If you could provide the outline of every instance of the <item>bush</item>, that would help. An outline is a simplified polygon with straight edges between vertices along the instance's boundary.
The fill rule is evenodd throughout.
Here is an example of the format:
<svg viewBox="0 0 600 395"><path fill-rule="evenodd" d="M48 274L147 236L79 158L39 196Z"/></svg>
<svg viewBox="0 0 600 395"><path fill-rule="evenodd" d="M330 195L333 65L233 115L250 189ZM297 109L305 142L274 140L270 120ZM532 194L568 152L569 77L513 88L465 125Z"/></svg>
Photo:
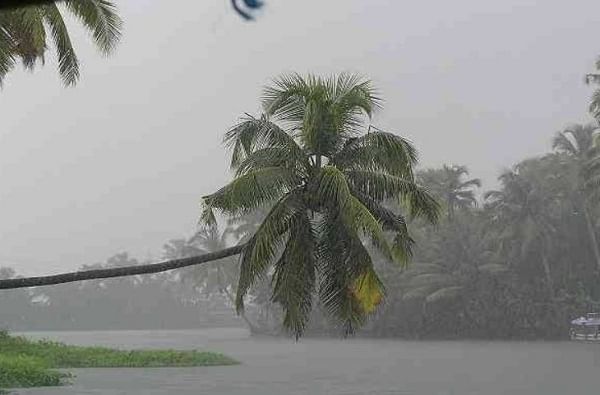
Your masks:
<svg viewBox="0 0 600 395"><path fill-rule="evenodd" d="M4 355L0 354L0 388L30 387L51 386L57 386L62 385L65 379L69 377L68 374L56 371L50 369L47 363L41 359L22 355Z"/></svg>
<svg viewBox="0 0 600 395"><path fill-rule="evenodd" d="M123 351L100 347L87 347L71 346L56 342L46 341L33 341L23 337L11 336L5 331L0 331L0 388L46 386L54 386L61 385L71 375L51 370L53 368L127 367L131 368L148 367L185 367L227 365L237 364L238 362L224 355L210 352L163 350L151 350Z"/></svg>

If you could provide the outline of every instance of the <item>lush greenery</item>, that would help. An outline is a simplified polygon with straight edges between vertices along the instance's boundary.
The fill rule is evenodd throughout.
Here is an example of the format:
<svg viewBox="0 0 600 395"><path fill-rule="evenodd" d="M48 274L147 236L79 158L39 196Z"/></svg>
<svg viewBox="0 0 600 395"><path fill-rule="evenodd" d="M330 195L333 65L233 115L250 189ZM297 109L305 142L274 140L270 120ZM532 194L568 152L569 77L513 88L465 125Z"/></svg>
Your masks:
<svg viewBox="0 0 600 395"><path fill-rule="evenodd" d="M388 285L387 304L365 330L365 334L377 336L398 336L416 338L556 338L567 336L569 319L600 308L600 280L597 239L599 212L597 201L597 150L594 144L597 125L576 125L558 134L553 141L554 152L522 161L499 177L499 188L482 193L478 192L479 180L469 180L467 169L459 165L420 171L417 178L437 196L447 214L437 227L414 223L416 245L415 262L404 272L386 271L383 280ZM322 319L315 331L332 330Z"/></svg>
<svg viewBox="0 0 600 395"><path fill-rule="evenodd" d="M34 290L16 290L3 293L0 307L11 324L19 321L29 311L65 322L86 322L85 314L107 320L133 316L147 307L149 322L177 310L172 306L186 306L185 315L208 315L215 308L230 318L235 307L254 331L289 329L295 334L338 334L340 321L347 332L366 322L360 335L419 338L558 338L566 336L569 319L600 308L600 250L598 245L600 174L600 135L597 123L570 126L555 135L547 154L525 159L500 175L494 188L483 189L479 179L470 176L466 166L454 165L415 170L414 148L401 137L366 126L378 100L369 82L349 76L328 79L284 77L265 91L263 116L246 118L225 136L233 151L234 181L206 199L205 225L191 238L170 241L165 247L165 258L182 257L219 249L237 243L250 243L242 260L228 259L171 273L110 280L98 280ZM126 254L119 254L102 267L135 264ZM229 217L223 230L215 224L215 208ZM590 111L597 117L600 100L600 90L594 94ZM412 264L399 268L390 261L403 263L412 255ZM3 269L0 277L14 277L14 271ZM590 83L600 82L600 76L591 74ZM158 302L161 315L152 314ZM131 299L139 291L141 299Z"/></svg>
<svg viewBox="0 0 600 395"><path fill-rule="evenodd" d="M60 385L70 375L52 370L54 368L125 367L171 367L228 365L237 364L235 360L218 353L193 351L155 350L124 351L98 347L85 347L71 346L60 343L47 341L32 341L22 337L9 336L6 332L0 332L0 386L4 388L55 385Z"/></svg>
<svg viewBox="0 0 600 395"><path fill-rule="evenodd" d="M68 374L50 369L47 363L39 359L25 356L7 356L0 354L0 388L56 386L62 385L69 376ZM0 394L6 393L0 389Z"/></svg>
<svg viewBox="0 0 600 395"><path fill-rule="evenodd" d="M94 43L103 54L108 54L112 52L119 40L121 34L122 22L116 11L114 4L108 0L66 0L61 2L61 7L54 2L11 9L4 9L0 11L0 82L15 66L19 60L27 70L33 70L38 63L43 63L49 48L54 47L58 60L58 70L65 85L72 85L76 83L80 75L79 62L63 17L65 11L73 15L91 35Z"/></svg>
<svg viewBox="0 0 600 395"><path fill-rule="evenodd" d="M243 311L245 297L256 281L272 269L272 299L283 308L283 325L298 337L303 333L312 310L315 293L330 317L342 324L346 333L352 333L378 306L384 295L384 289L365 244L365 240L390 262L405 265L412 254L412 240L407 229L407 219L401 212L390 210L384 203L390 200L402 206L411 218L423 218L431 222L437 221L438 205L428 193L415 182L413 168L417 161L416 149L400 136L376 128L368 122L381 103L370 81L346 74L325 78L310 76L305 78L295 74L281 77L265 89L262 99L264 114L257 118L248 117L226 134L225 141L232 149L231 167L235 173L234 181L204 199L205 210L201 219L210 226L216 225L214 210L230 215L249 213L260 207L271 206L270 210L247 243L242 253L236 300L237 311Z"/></svg>

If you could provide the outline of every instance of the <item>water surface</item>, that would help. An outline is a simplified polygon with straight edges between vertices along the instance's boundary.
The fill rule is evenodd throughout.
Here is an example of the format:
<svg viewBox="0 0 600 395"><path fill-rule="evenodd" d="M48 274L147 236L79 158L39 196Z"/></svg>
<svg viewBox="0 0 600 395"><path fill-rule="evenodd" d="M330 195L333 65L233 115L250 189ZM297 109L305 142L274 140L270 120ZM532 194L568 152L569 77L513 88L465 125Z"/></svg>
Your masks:
<svg viewBox="0 0 600 395"><path fill-rule="evenodd" d="M188 368L144 369L71 369L77 376L73 385L68 387L21 390L19 394L69 395L73 394L114 395L203 395L352 395L356 394L403 395L600 395L600 345L566 342L413 342L389 340L322 340L306 339L296 343L289 339L250 338L245 330L232 328L189 331L46 332L26 333L33 338L48 338L81 345L97 345L126 348L204 349L226 353L242 362L240 366Z"/></svg>

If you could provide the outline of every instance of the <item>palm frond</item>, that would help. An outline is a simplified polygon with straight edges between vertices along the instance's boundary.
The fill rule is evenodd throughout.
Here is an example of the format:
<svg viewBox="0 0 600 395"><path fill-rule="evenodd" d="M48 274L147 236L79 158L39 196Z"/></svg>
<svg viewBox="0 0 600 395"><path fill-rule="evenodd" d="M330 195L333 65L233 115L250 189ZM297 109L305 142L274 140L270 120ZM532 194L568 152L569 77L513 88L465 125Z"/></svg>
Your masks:
<svg viewBox="0 0 600 395"><path fill-rule="evenodd" d="M431 294L433 287L430 285L426 285L428 286L424 286L410 289L407 291L402 295L402 299L405 301L416 300L424 300L427 296Z"/></svg>
<svg viewBox="0 0 600 395"><path fill-rule="evenodd" d="M317 243L312 224L305 210L296 212L291 219L289 236L280 259L274 264L275 268L273 276L273 301L280 304L284 311L283 325L295 335L296 339L300 337L304 331L312 309L312 303L316 277L316 253Z"/></svg>
<svg viewBox="0 0 600 395"><path fill-rule="evenodd" d="M2 82L7 73L12 70L15 64L15 58L14 54L15 50L15 43L9 32L3 25L3 21L0 15L0 87L2 86Z"/></svg>
<svg viewBox="0 0 600 395"><path fill-rule="evenodd" d="M380 283L368 273L373 270L371 257L354 231L348 228L346 222L338 212L334 210L325 212L318 227L319 241L318 254L321 278L319 286L319 298L329 315L342 324L346 335L352 334L357 327L363 324L368 314L365 308L369 309L372 303L377 302L377 294L383 294L383 287L376 287ZM361 279L367 277L366 282L361 289L362 295L359 289Z"/></svg>
<svg viewBox="0 0 600 395"><path fill-rule="evenodd" d="M122 21L117 13L116 6L111 2L107 0L65 0L64 4L75 16L79 18L86 28L90 30L97 46L104 54L109 54L114 50L120 39L122 30Z"/></svg>
<svg viewBox="0 0 600 395"><path fill-rule="evenodd" d="M16 45L14 49L15 55L19 57L25 69L32 70L39 59L44 64L44 55L46 48L46 33L43 22L43 14L41 8L32 6L16 10L12 18L11 34Z"/></svg>
<svg viewBox="0 0 600 395"><path fill-rule="evenodd" d="M565 152L572 155L577 155L578 149L575 145L573 141L570 140L565 131L557 133L554 138L552 142L552 148L560 152Z"/></svg>
<svg viewBox="0 0 600 395"><path fill-rule="evenodd" d="M256 232L250 239L241 255L240 262L240 274L236 299L236 307L239 312L243 311L244 305L244 298L250 288L259 277L263 276L266 271L272 264L276 255L284 243L285 236L292 225L294 217L300 212L304 212L306 208L301 196L300 191L292 191L284 196L275 204L262 223Z"/></svg>
<svg viewBox="0 0 600 395"><path fill-rule="evenodd" d="M236 171L237 176L243 175L261 169L273 167L280 167L298 171L300 176L306 176L309 168L309 165L303 156L293 155L287 147L275 146L271 146L253 151L243 160L238 164Z"/></svg>
<svg viewBox="0 0 600 395"><path fill-rule="evenodd" d="M79 63L71 42L68 30L65 24L62 16L56 4L50 4L43 7L45 19L50 29L58 57L58 63L59 73L65 85L70 86L75 84L79 77Z"/></svg>
<svg viewBox="0 0 600 395"><path fill-rule="evenodd" d="M303 121L305 108L305 99L309 94L309 89L310 77L308 82L303 79L301 75L294 73L295 74L284 75L274 80L272 85L265 87L262 97L262 105L266 114L292 123L296 126Z"/></svg>
<svg viewBox="0 0 600 395"><path fill-rule="evenodd" d="M438 302L442 300L446 300L453 299L459 297L462 293L465 287L459 286L449 286L451 287L446 287L439 289L434 292L430 294L425 298L425 302L430 304Z"/></svg>
<svg viewBox="0 0 600 395"><path fill-rule="evenodd" d="M408 263L413 254L413 249L414 241L409 233L405 218L401 215L394 212L386 208L368 195L352 189L352 193L371 213L382 225L383 231L388 231L393 233L394 239L392 246L393 251L397 261L404 265Z"/></svg>
<svg viewBox="0 0 600 395"><path fill-rule="evenodd" d="M287 153L291 160L295 160L302 163L306 162L305 155L292 136L288 134L278 126L269 120L264 115L259 118L248 116L228 131L225 136L224 142L228 147L232 149L232 156L231 167L237 170L241 163L246 159L254 152L266 148L278 148L282 151Z"/></svg>
<svg viewBox="0 0 600 395"><path fill-rule="evenodd" d="M376 171L382 171L392 175L409 179L413 179L413 165L417 162L418 158L417 151L409 141L399 136L387 132L375 131L354 139L348 140L346 144L332 159L332 163L343 169L358 169Z"/></svg>
<svg viewBox="0 0 600 395"><path fill-rule="evenodd" d="M318 181L317 195L316 198L322 205L326 205L334 204L346 226L354 232L360 232L371 239L375 246L389 259L393 261L397 261L392 248L389 245L385 237L381 223L375 218L372 214L356 197L352 195L344 174L339 170L332 166L326 166L322 168Z"/></svg>
<svg viewBox="0 0 600 395"><path fill-rule="evenodd" d="M269 167L255 170L235 178L232 182L213 194L203 197L203 200L206 206L211 209L217 209L225 213L233 215L249 212L277 199L297 186L299 180L292 170L279 167ZM210 220L210 216L206 217Z"/></svg>
<svg viewBox="0 0 600 395"><path fill-rule="evenodd" d="M359 303L362 311L366 314L370 314L374 313L383 300L385 295L383 284L372 267L369 268L354 281L351 288L354 297Z"/></svg>

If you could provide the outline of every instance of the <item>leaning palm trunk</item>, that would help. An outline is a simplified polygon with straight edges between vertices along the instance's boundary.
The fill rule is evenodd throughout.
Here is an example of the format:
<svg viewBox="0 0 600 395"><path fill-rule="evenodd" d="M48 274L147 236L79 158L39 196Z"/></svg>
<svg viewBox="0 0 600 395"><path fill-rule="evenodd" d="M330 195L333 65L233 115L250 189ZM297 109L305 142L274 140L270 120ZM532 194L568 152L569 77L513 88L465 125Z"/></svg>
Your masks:
<svg viewBox="0 0 600 395"><path fill-rule="evenodd" d="M57 275L0 280L0 289L10 289L41 286L52 285L94 279L98 279L157 273L210 262L236 255L242 253L246 245L239 245L218 251L196 256L171 260L153 264L131 266L66 273Z"/></svg>

